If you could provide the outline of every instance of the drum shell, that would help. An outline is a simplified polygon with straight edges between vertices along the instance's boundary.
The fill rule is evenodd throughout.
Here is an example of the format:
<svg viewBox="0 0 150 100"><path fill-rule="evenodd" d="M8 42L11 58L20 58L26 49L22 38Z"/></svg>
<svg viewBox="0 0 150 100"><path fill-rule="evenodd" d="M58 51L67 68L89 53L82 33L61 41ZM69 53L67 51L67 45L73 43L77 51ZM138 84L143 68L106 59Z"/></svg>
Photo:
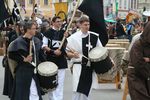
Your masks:
<svg viewBox="0 0 150 100"><path fill-rule="evenodd" d="M57 73L51 76L43 76L39 74L38 75L39 83L41 88L43 92L47 92L46 93L50 91L55 90L58 84L58 78Z"/></svg>
<svg viewBox="0 0 150 100"><path fill-rule="evenodd" d="M91 66L97 74L102 74L107 72L111 69L113 65L110 58L109 57L108 55L104 60L99 61L91 62Z"/></svg>
<svg viewBox="0 0 150 100"><path fill-rule="evenodd" d="M55 90L58 84L58 73L57 75L58 71L58 68L56 64L52 62L46 61L47 62L43 62L38 65L37 70L38 73L37 74L39 81L40 86L43 92L45 92L45 93L50 91Z"/></svg>

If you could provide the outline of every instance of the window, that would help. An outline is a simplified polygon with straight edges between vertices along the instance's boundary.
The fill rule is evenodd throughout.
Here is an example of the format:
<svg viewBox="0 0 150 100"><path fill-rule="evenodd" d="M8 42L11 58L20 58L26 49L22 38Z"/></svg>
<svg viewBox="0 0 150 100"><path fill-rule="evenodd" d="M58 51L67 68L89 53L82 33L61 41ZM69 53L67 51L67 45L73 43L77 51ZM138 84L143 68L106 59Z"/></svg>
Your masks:
<svg viewBox="0 0 150 100"><path fill-rule="evenodd" d="M24 7L25 5L25 0L22 0L22 3L21 3Z"/></svg>
<svg viewBox="0 0 150 100"><path fill-rule="evenodd" d="M16 3L20 3L20 0L16 0Z"/></svg>
<svg viewBox="0 0 150 100"><path fill-rule="evenodd" d="M33 0L29 0L29 4L33 4Z"/></svg>
<svg viewBox="0 0 150 100"><path fill-rule="evenodd" d="M133 9L133 0L131 0L131 9Z"/></svg>
<svg viewBox="0 0 150 100"><path fill-rule="evenodd" d="M135 7L137 7L136 3L137 5L137 0L134 0L134 9L138 9Z"/></svg>
<svg viewBox="0 0 150 100"><path fill-rule="evenodd" d="M119 3L120 3L119 8L122 9L122 0L120 0Z"/></svg>
<svg viewBox="0 0 150 100"><path fill-rule="evenodd" d="M124 0L124 9L128 8L127 7L127 2L128 1Z"/></svg>
<svg viewBox="0 0 150 100"><path fill-rule="evenodd" d="M48 5L48 0L44 0L44 5Z"/></svg>

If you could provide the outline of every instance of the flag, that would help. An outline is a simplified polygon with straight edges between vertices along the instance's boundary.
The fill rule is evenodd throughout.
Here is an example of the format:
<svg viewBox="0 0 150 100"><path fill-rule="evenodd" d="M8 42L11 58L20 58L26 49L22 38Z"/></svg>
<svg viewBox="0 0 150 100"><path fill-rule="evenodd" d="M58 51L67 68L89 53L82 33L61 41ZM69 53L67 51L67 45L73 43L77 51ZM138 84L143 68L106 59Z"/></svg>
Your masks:
<svg viewBox="0 0 150 100"><path fill-rule="evenodd" d="M16 3L15 2L14 7L12 11L12 15L15 22L21 21L20 20L21 18L19 8L18 8Z"/></svg>
<svg viewBox="0 0 150 100"><path fill-rule="evenodd" d="M4 3L4 0L0 0L0 23L1 23L6 19L9 17L10 17L10 15L7 10Z"/></svg>
<svg viewBox="0 0 150 100"><path fill-rule="evenodd" d="M7 30L8 32L9 28L9 25L14 25L14 21L12 17L12 16L8 18L1 23L0 24L0 30Z"/></svg>
<svg viewBox="0 0 150 100"><path fill-rule="evenodd" d="M65 20L66 18L67 13L68 15L68 3L66 2L60 2L58 3L54 3L55 11L56 15L60 17L61 17L62 20Z"/></svg>
<svg viewBox="0 0 150 100"><path fill-rule="evenodd" d="M88 16L89 16L90 22L90 31L91 31L95 32L99 34L99 37L101 41L103 46L105 46L107 44L108 40L108 35L106 29L105 21L104 20L103 5L103 0L83 0L83 1L79 7L78 9L84 13Z"/></svg>
<svg viewBox="0 0 150 100"><path fill-rule="evenodd" d="M38 12L38 8L37 4L35 4L33 9L34 9L33 11L36 15Z"/></svg>

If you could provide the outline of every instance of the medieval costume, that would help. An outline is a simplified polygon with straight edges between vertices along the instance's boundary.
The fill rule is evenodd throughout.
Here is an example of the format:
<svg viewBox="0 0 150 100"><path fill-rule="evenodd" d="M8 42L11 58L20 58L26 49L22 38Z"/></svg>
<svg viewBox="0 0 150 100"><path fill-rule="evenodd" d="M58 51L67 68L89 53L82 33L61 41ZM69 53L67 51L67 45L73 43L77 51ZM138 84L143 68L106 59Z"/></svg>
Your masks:
<svg viewBox="0 0 150 100"><path fill-rule="evenodd" d="M71 49L79 53L80 55L80 57L78 58L73 58L70 60L74 63L73 68L73 89L74 93L73 96L73 100L80 100L82 96L85 99L83 100L88 100L88 96L89 96L92 84L92 82L96 81L97 83L97 77L92 78L93 70L88 64L88 60L84 57L81 55L88 57L88 54L91 49L97 46L102 46L102 45L98 37L100 36L96 33L95 33L88 31L89 32L85 34L81 32L83 31L79 31L75 33L68 38L67 41L68 42L67 47L69 49Z"/></svg>
<svg viewBox="0 0 150 100"><path fill-rule="evenodd" d="M7 35L6 33L6 37L8 37L8 39L5 43L6 51L5 49L6 52L4 53L6 53L3 60L4 64L2 65L5 66L5 71L4 84L3 95L6 95L10 97L12 90L13 82L13 78L11 73L10 70L8 62L8 58L7 49L10 43L15 40L18 36L23 35L23 31L21 30L23 30L24 22L19 22L21 23L17 23L15 27L15 30L10 31Z"/></svg>
<svg viewBox="0 0 150 100"><path fill-rule="evenodd" d="M9 98L11 95L13 84L13 78L9 68L8 60L6 59L8 59L7 56L7 48L10 43L18 37L18 36L15 30L10 31L7 35L8 39L8 42L7 40L5 45L6 47L6 53L4 57L3 62L6 62L2 65L5 66L5 76L4 74L5 78L4 76L4 82L3 95L7 95Z"/></svg>
<svg viewBox="0 0 150 100"><path fill-rule="evenodd" d="M134 29L134 24L132 23L128 23L127 26L127 36L129 40L130 43L132 40L132 36Z"/></svg>
<svg viewBox="0 0 150 100"><path fill-rule="evenodd" d="M36 67L41 61L45 61L44 57L43 57L41 48L41 44L40 40L34 37L33 36L32 42L33 40L32 49L32 54L33 60L31 61L35 64L33 65L28 62L25 62L24 59L25 56L26 58L29 54L30 43L31 39L25 38L27 37L20 36L12 43L10 48L9 49L9 58L17 62L17 67L16 65L15 72L14 83L12 95L11 100L42 100L41 95L41 90L39 86L39 84L36 73Z"/></svg>
<svg viewBox="0 0 150 100"><path fill-rule="evenodd" d="M64 32L66 31L62 30L57 30L53 28L50 29L44 33L43 41L43 45L42 47L46 46L50 48L51 49L50 52L46 52L47 57L46 57L48 62L49 61L50 61L54 63L58 66L58 85L56 89L57 90L55 90L51 92L49 92L49 100L63 100L63 92L64 82L65 74L65 70L67 67L67 63L66 56L65 47L64 45L61 49L61 53L62 52L60 56L55 55L54 52L55 50L59 48L61 41L64 35Z"/></svg>
<svg viewBox="0 0 150 100"><path fill-rule="evenodd" d="M126 38L126 32L124 30L123 26L120 22L120 20L118 20L116 24L116 35L118 39L121 39Z"/></svg>
<svg viewBox="0 0 150 100"><path fill-rule="evenodd" d="M150 100L150 40L149 27L150 23L149 23L144 30L142 34L139 39L136 40L132 47L130 51L130 58L129 62L128 75L127 73L129 91L131 98L131 100ZM149 59L149 61L147 61L146 62L145 57Z"/></svg>

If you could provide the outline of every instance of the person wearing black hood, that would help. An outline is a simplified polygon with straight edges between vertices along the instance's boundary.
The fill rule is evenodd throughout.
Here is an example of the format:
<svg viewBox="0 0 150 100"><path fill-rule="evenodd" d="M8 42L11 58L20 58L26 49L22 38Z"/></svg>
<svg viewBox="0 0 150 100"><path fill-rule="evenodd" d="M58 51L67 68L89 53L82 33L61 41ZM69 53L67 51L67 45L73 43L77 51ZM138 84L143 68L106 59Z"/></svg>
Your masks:
<svg viewBox="0 0 150 100"><path fill-rule="evenodd" d="M116 35L118 39L121 39L126 38L126 34L124 30L123 26L120 22L120 19L117 19L116 28Z"/></svg>
<svg viewBox="0 0 150 100"><path fill-rule="evenodd" d="M129 92L131 97L131 100L150 100L150 32L150 23L149 21L144 29L143 33L141 34L140 39L136 40L132 47L130 51L130 57L128 71L127 77L128 81Z"/></svg>
<svg viewBox="0 0 150 100"><path fill-rule="evenodd" d="M9 46L8 51L9 58L17 62L17 65L14 72L14 81L12 93L11 98L11 100L42 100L41 93L41 89L39 85L39 82L37 76L36 68L38 65L40 63L44 61L45 61L45 59L42 52L41 45L42 45L39 39L35 37L34 37L36 33L37 29L35 22L29 21L25 24L25 33L24 35L19 37L11 43L11 46ZM32 64L33 63L35 64Z"/></svg>
<svg viewBox="0 0 150 100"><path fill-rule="evenodd" d="M12 91L13 83L13 79L9 66L8 62L7 49L6 50L6 53L3 59L3 66L5 67L4 80L3 95L5 95L9 97L10 97ZM21 23L17 23L15 26L15 30L14 30L10 32L9 33L7 37L8 37L8 39L7 43L5 43L6 48L7 48L12 41L13 41L19 36L24 34L24 22L19 22Z"/></svg>

